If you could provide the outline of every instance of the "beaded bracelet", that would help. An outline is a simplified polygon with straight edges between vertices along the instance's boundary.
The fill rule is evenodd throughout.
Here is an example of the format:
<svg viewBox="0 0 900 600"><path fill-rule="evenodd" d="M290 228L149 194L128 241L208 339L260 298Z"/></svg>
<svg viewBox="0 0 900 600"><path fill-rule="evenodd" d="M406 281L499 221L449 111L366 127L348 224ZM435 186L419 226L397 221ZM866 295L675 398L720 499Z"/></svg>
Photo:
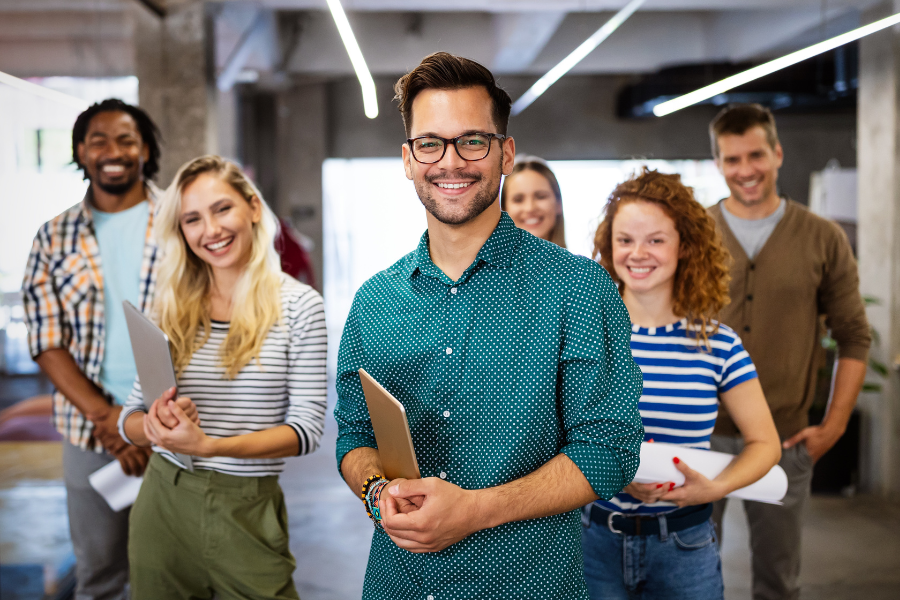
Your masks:
<svg viewBox="0 0 900 600"><path fill-rule="evenodd" d="M367 514L377 528L381 526L381 516L378 507L378 499L380 496L380 490L389 482L382 475L376 474L367 479L362 486L361 498L365 506ZM371 495L374 491L378 491L378 498L376 498L373 506Z"/></svg>
<svg viewBox="0 0 900 600"><path fill-rule="evenodd" d="M381 493L385 489L389 482L385 478L375 482L370 486L367 499L367 511L376 528L383 529L382 522L382 518L379 505Z"/></svg>
<svg viewBox="0 0 900 600"><path fill-rule="evenodd" d="M371 484L380 479L384 479L383 475L380 474L376 474L366 479L362 486L360 497L365 504L368 491Z"/></svg>

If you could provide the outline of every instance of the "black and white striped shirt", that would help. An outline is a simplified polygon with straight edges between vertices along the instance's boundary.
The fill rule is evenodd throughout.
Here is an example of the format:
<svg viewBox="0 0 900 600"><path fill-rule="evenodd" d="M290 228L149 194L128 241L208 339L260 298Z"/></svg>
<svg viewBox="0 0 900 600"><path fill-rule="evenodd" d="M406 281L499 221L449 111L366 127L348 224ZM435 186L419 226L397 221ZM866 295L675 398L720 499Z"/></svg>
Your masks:
<svg viewBox="0 0 900 600"><path fill-rule="evenodd" d="M213 321L210 338L194 354L178 380L178 394L192 399L198 409L202 430L212 438L231 437L268 429L284 424L293 428L299 440L299 456L316 450L323 431L326 406L326 331L322 298L314 289L282 274L281 301L282 319L271 328L260 353L260 365L254 357L231 381L225 377L225 368L220 364L219 351L228 333L229 324ZM240 476L259 476L278 475L284 469L284 458L249 459L221 457L204 458L194 457L194 467ZM144 410L142 390L138 379L120 417L120 433L125 437L122 425L130 414ZM183 467L174 454L155 445L152 449L176 465Z"/></svg>

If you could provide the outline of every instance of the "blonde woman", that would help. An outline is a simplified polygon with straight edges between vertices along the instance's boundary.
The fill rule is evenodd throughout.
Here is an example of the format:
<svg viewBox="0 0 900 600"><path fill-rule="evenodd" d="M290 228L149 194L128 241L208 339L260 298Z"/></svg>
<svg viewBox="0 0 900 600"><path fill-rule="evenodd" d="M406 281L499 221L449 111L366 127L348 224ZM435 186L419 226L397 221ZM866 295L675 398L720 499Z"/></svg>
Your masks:
<svg viewBox="0 0 900 600"><path fill-rule="evenodd" d="M517 226L542 239L553 242L562 248L566 248L563 211L560 187L555 175L543 160L536 157L528 157L516 162L511 174L505 177L501 191L501 209L507 212Z"/></svg>
<svg viewBox="0 0 900 600"><path fill-rule="evenodd" d="M152 445L154 452L131 515L129 552L132 599L205 597L234 598L298 598L291 577L296 564L288 548L287 514L278 479L286 458L315 451L322 432L326 405L325 374L326 334L321 296L311 288L281 273L273 242L277 222L256 188L235 164L216 156L203 156L183 165L162 200L154 231L162 252L153 316L170 339L179 389L170 389L145 412L139 380L119 418L120 430L127 441L138 446ZM174 453L194 456L194 472L186 471Z"/></svg>

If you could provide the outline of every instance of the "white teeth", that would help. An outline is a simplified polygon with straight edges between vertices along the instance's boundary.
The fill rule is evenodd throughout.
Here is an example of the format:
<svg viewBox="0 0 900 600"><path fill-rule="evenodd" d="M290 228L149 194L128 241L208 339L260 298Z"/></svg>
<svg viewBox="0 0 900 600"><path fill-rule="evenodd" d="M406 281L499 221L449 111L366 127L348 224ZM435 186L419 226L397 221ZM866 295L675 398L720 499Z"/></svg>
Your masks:
<svg viewBox="0 0 900 600"><path fill-rule="evenodd" d="M650 267L640 267L642 268L634 267L629 267L629 270L634 273L639 274L649 273L651 269Z"/></svg>
<svg viewBox="0 0 900 600"><path fill-rule="evenodd" d="M740 184L741 186L746 188L753 187L760 183L760 181L759 180L755 180L753 181Z"/></svg>
<svg viewBox="0 0 900 600"><path fill-rule="evenodd" d="M542 219L536 218L532 218L534 219L528 219L524 221L525 226L526 225L536 225L540 223Z"/></svg>
<svg viewBox="0 0 900 600"><path fill-rule="evenodd" d="M105 165L102 170L108 173L120 173L125 171L124 167L120 165Z"/></svg>
<svg viewBox="0 0 900 600"><path fill-rule="evenodd" d="M447 184L449 183L437 183L438 187L445 189L458 189L467 187L471 185L471 183Z"/></svg>
<svg viewBox="0 0 900 600"><path fill-rule="evenodd" d="M221 249L230 244L233 238L229 238L213 244L206 245L206 248L212 251L215 251Z"/></svg>

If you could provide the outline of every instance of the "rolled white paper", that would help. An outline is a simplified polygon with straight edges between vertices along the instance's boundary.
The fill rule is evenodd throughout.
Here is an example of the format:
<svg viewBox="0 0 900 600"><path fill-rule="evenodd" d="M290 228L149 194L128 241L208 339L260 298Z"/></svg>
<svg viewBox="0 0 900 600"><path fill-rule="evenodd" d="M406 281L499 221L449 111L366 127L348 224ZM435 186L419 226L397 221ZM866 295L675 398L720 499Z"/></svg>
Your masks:
<svg viewBox="0 0 900 600"><path fill-rule="evenodd" d="M90 484L106 501L113 510L118 512L132 505L136 499L142 483L142 477L129 476L124 473L118 460L113 460L108 464L94 472L89 477Z"/></svg>
<svg viewBox="0 0 900 600"><path fill-rule="evenodd" d="M640 448L640 465L634 481L641 483L674 482L678 487L685 482L684 476L674 465L673 458L677 457L692 469L711 479L719 475L735 457L734 455L658 442L650 443L643 442ZM787 490L788 483L786 474L779 465L775 465L766 475L752 484L729 493L727 497L733 497L760 502L780 505Z"/></svg>

